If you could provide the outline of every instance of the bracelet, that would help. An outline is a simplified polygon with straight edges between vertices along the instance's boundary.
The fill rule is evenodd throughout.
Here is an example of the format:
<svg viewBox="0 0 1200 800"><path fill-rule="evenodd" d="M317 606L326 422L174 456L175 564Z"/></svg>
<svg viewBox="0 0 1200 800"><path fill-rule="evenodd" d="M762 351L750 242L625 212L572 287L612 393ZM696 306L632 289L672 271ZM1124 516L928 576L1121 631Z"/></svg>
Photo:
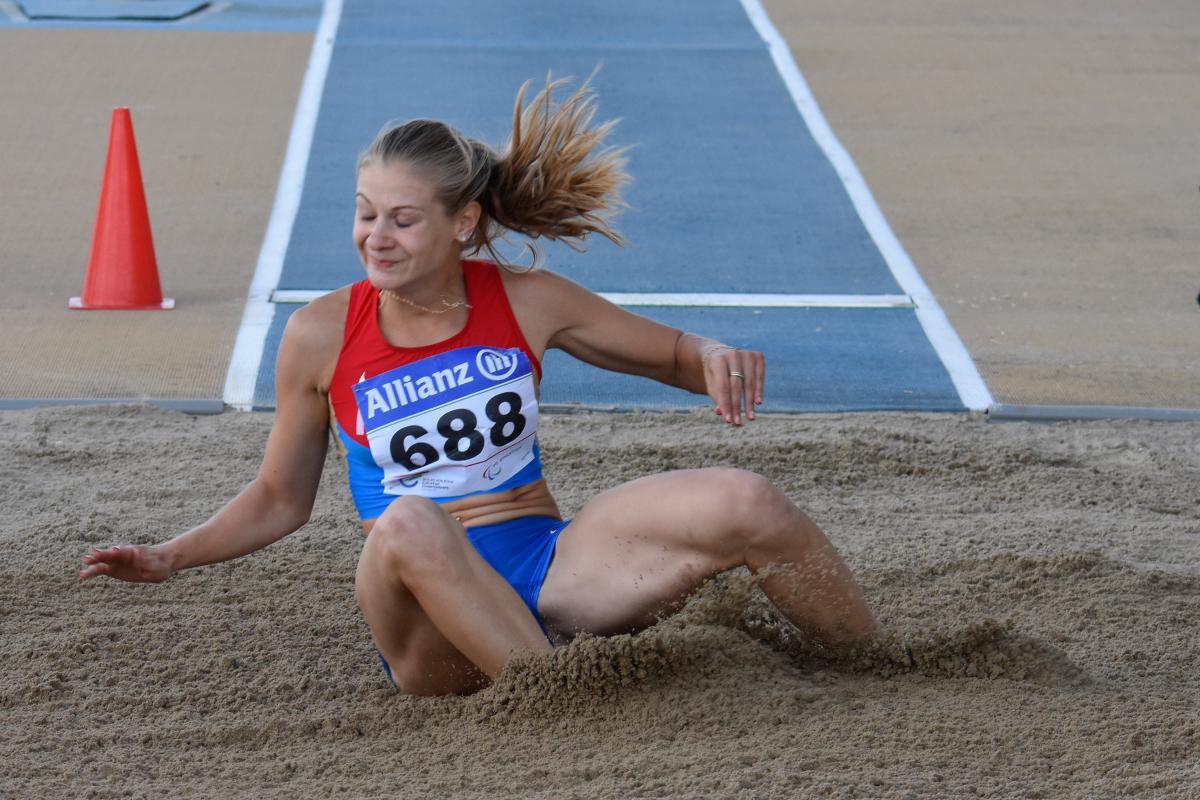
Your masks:
<svg viewBox="0 0 1200 800"><path fill-rule="evenodd" d="M713 344L705 347L701 350L701 361L702 365L706 365L711 356L716 353L725 350L736 350L733 347L721 344Z"/></svg>

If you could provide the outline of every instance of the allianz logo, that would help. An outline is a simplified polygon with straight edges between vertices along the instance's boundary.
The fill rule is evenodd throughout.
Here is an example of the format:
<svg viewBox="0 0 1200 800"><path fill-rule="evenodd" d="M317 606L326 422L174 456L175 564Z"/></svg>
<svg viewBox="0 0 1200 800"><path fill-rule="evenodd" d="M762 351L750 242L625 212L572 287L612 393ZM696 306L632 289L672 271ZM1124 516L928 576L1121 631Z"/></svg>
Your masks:
<svg viewBox="0 0 1200 800"><path fill-rule="evenodd" d="M474 382L475 378L470 373L470 362L462 362L426 375L415 377L406 375L368 389L363 393L367 408L367 420L373 419L376 414L388 412ZM482 349L475 355L475 366L482 376L491 381L499 381L510 377L517 369L519 362L516 354L489 349Z"/></svg>
<svg viewBox="0 0 1200 800"><path fill-rule="evenodd" d="M515 354L488 349L482 349L476 355L476 366L480 373L492 381L498 381L509 377L516 371L518 360Z"/></svg>

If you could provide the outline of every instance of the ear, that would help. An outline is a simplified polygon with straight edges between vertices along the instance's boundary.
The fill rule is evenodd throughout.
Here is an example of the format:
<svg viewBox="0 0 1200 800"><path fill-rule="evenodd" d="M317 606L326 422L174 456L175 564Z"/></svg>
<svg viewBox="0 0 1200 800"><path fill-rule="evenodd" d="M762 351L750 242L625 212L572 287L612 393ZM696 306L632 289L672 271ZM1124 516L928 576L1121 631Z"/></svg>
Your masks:
<svg viewBox="0 0 1200 800"><path fill-rule="evenodd" d="M455 236L460 241L469 240L478 225L482 211L481 206L478 201L471 201L456 215L455 224Z"/></svg>

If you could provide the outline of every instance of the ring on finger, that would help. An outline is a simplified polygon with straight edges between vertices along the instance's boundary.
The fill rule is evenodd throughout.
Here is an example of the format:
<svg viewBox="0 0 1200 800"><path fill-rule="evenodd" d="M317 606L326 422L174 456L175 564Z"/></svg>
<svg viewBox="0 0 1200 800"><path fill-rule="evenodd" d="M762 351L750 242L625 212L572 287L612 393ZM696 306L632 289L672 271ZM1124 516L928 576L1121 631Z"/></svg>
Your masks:
<svg viewBox="0 0 1200 800"><path fill-rule="evenodd" d="M742 379L744 380L745 376L741 372L732 370L729 372L729 376L732 377Z"/></svg>

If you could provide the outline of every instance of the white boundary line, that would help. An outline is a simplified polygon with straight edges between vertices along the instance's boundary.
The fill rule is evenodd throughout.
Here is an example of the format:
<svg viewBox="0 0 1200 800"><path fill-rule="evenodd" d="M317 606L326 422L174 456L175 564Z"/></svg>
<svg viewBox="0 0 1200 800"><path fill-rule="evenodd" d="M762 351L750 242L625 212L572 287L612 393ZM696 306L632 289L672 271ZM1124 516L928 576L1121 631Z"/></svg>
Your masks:
<svg viewBox="0 0 1200 800"><path fill-rule="evenodd" d="M912 299L906 295L853 295L713 293L629 293L607 292L599 295L620 306L661 307L726 307L771 308L913 308ZM280 304L300 304L309 302L331 290L277 289L271 293L271 301Z"/></svg>
<svg viewBox="0 0 1200 800"><path fill-rule="evenodd" d="M4 14L10 21L17 22L28 22L30 21L19 6L12 0L0 0L0 13Z"/></svg>
<svg viewBox="0 0 1200 800"><path fill-rule="evenodd" d="M822 114L787 45L771 21L759 0L740 0L745 11L766 45L796 105L814 138L838 173L865 227L879 249L901 289L912 298L919 322L946 369L963 403L968 409L981 411L991 407L993 400L970 355L885 219L862 176L848 153L838 141Z"/></svg>
<svg viewBox="0 0 1200 800"><path fill-rule="evenodd" d="M248 410L253 407L257 377L274 312L270 297L279 280L292 229L299 206L318 112L342 9L342 0L325 0L299 97L274 203L231 357L223 393L224 402L235 409Z"/></svg>
<svg viewBox="0 0 1200 800"><path fill-rule="evenodd" d="M183 18L175 22L179 23L191 23L224 12L233 6L233 2L213 2L206 7Z"/></svg>

